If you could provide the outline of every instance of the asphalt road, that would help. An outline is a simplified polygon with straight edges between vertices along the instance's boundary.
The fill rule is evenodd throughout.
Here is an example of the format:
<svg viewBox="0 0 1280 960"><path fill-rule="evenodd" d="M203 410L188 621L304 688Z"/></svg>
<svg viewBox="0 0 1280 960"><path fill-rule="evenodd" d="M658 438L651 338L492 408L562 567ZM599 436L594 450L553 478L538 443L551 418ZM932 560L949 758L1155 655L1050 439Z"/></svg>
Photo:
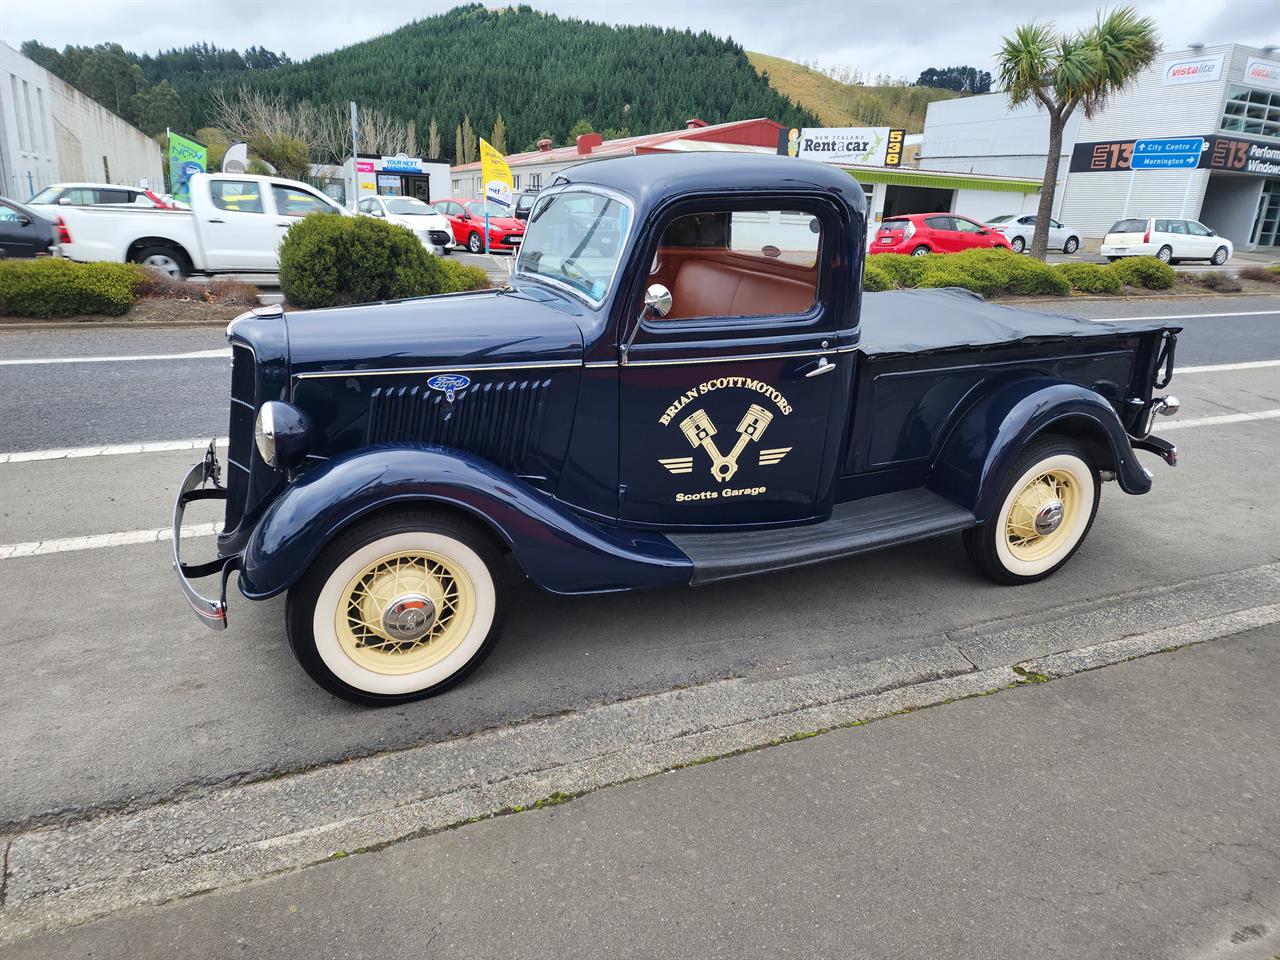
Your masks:
<svg viewBox="0 0 1280 960"><path fill-rule="evenodd" d="M177 594L164 543L125 543L109 535L167 528L175 485L195 454L185 451L0 464L0 544L106 535L93 549L0 559L0 637L9 665L0 678L0 827L169 797L183 790L400 747L728 676L783 676L830 663L859 663L926 645L942 632L1274 561L1280 532L1280 512L1265 507L1280 420L1190 426L1176 436L1185 465L1176 472L1151 459L1158 486L1151 496L1128 499L1109 486L1091 538L1071 566L1047 583L1014 591L991 586L971 572L954 538L753 581L646 594L565 600L520 588L503 642L481 670L460 688L432 701L380 712L356 709L324 695L295 666L284 642L281 600L254 605L233 594L230 631L215 635L197 624ZM0 452L207 436L226 432L226 360L212 359L1 366ZM0 356L10 359L196 351L220 347L220 330L0 331ZM1188 318L1178 358L1184 366L1280 359L1280 311L1256 316ZM1174 381L1187 419L1280 409L1280 373L1266 368L1191 373ZM1113 312L1188 313L1197 309L1183 301L1107 304ZM1208 312L1278 310L1280 304L1246 298L1208 301ZM202 556L212 542L195 538L187 555ZM219 519L191 510L191 524Z"/></svg>

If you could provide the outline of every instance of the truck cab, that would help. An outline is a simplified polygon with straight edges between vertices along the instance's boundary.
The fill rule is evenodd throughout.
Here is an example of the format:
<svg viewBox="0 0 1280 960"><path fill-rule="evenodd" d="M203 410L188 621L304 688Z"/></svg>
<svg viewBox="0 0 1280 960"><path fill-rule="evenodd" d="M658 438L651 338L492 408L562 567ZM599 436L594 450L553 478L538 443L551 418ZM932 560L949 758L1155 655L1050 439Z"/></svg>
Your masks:
<svg viewBox="0 0 1280 960"><path fill-rule="evenodd" d="M225 628L228 577L252 600L288 592L287 633L301 666L331 693L360 703L388 704L437 693L475 668L498 635L512 568L552 593L575 594L699 584L840 558L931 536L960 533L978 569L1002 583L1027 583L1050 575L1070 558L1089 530L1104 480L1136 495L1152 488L1135 448L1177 462L1173 446L1150 435L1151 416L1176 409L1176 400L1152 393L1171 378L1177 330L1155 321L1120 326L991 306L960 290L861 295L867 208L858 183L838 169L785 157L688 155L625 158L587 163L563 172L537 196L509 286L499 290L296 313L265 307L232 322L231 424L226 483L213 449L185 478L175 507L174 552L184 595L207 624ZM227 501L217 559L192 566L177 556L183 511L197 497ZM219 596L206 600L191 582L200 575L219 575Z"/></svg>

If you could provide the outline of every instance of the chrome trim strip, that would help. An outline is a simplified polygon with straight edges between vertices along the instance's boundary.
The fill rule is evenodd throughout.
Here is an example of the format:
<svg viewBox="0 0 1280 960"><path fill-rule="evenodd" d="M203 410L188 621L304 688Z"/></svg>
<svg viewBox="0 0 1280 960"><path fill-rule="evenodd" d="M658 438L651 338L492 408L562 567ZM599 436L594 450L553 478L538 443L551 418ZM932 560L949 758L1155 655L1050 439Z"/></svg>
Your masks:
<svg viewBox="0 0 1280 960"><path fill-rule="evenodd" d="M233 396L230 398L231 402L242 405L252 411L256 409L254 405L248 402Z"/></svg>
<svg viewBox="0 0 1280 960"><path fill-rule="evenodd" d="M459 366L442 366L329 371L309 372L294 374L293 379L311 379L345 377L385 376L444 373L463 373L514 370L542 369L574 367L581 368L584 364L579 359L525 364L514 363L506 364L483 364Z"/></svg>
<svg viewBox="0 0 1280 960"><path fill-rule="evenodd" d="M741 355L721 357L651 360L630 360L624 366L633 366L686 365L712 363L793 358L802 358L824 356L837 351L827 350L766 353L754 355Z"/></svg>

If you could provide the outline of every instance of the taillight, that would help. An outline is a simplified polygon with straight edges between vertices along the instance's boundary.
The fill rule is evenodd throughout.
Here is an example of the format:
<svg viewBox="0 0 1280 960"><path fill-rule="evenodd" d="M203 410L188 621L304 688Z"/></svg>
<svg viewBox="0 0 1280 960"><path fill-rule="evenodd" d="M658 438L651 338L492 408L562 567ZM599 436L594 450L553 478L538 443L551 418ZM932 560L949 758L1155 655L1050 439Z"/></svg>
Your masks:
<svg viewBox="0 0 1280 960"><path fill-rule="evenodd" d="M916 229L914 221L907 221L903 235L903 241L909 240L913 236L916 231Z"/></svg>
<svg viewBox="0 0 1280 960"><path fill-rule="evenodd" d="M1143 243L1149 243L1151 230L1150 229L1150 221L1147 221L1147 228L1144 234Z"/></svg>
<svg viewBox="0 0 1280 960"><path fill-rule="evenodd" d="M57 233L57 241L60 245L71 244L72 240L68 229L62 217L58 215L55 220Z"/></svg>

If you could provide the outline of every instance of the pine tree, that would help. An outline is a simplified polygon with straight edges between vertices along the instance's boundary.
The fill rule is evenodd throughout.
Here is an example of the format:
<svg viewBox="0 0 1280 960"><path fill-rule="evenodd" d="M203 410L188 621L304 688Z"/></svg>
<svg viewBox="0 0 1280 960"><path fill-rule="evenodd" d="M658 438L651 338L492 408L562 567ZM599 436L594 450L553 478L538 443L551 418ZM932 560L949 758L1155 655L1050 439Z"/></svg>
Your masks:
<svg viewBox="0 0 1280 960"><path fill-rule="evenodd" d="M505 123L501 114L499 113L493 127L490 141L493 146L499 153L504 155L507 153L506 140Z"/></svg>
<svg viewBox="0 0 1280 960"><path fill-rule="evenodd" d="M428 134L428 158L436 159L440 157L441 145L441 140L436 119L433 115L430 122Z"/></svg>

